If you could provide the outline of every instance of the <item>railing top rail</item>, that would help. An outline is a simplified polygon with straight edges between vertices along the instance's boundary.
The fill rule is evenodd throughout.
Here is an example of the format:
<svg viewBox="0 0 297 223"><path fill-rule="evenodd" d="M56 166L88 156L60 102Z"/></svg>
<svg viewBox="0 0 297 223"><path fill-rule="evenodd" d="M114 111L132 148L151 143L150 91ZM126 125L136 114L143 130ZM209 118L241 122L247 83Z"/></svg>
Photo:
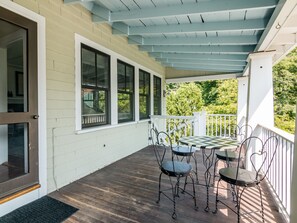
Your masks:
<svg viewBox="0 0 297 223"><path fill-rule="evenodd" d="M152 115L149 117L153 118L166 119L187 119L194 120L195 118L195 116L178 116L162 115Z"/></svg>
<svg viewBox="0 0 297 223"><path fill-rule="evenodd" d="M105 113L102 113L98 114L87 114L81 115L84 117L98 116L102 116L106 114Z"/></svg>
<svg viewBox="0 0 297 223"><path fill-rule="evenodd" d="M232 114L207 114L207 116L235 116L235 117L238 115Z"/></svg>
<svg viewBox="0 0 297 223"><path fill-rule="evenodd" d="M293 144L294 142L294 135L287 132L283 130L279 129L275 127L269 127L262 124L259 124L257 125L267 130L271 131L280 136L288 141L292 142Z"/></svg>

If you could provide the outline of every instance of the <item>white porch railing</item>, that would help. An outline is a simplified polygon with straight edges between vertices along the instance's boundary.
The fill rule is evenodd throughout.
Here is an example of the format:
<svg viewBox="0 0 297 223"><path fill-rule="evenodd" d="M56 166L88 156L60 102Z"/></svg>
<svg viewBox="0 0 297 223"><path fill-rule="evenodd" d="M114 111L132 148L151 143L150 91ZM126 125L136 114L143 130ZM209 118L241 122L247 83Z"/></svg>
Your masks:
<svg viewBox="0 0 297 223"><path fill-rule="evenodd" d="M232 114L207 114L206 117L206 135L213 136L230 136L232 129L230 128L230 124L237 124L237 116Z"/></svg>
<svg viewBox="0 0 297 223"><path fill-rule="evenodd" d="M106 117L105 113L101 114L90 114L82 115L82 125L90 125L100 123L106 123Z"/></svg>
<svg viewBox="0 0 297 223"><path fill-rule="evenodd" d="M159 132L160 131L165 131L171 135L174 143L177 143L178 139L183 136L199 135L222 136L231 136L233 129L230 128L230 124L236 124L236 115L224 114L208 114L204 111L195 113L193 116L176 116L156 115L152 115L151 118L152 126L157 128Z"/></svg>
<svg viewBox="0 0 297 223"><path fill-rule="evenodd" d="M172 138L173 144L177 144L179 138L185 136L189 136L194 135L194 123L197 123L195 116L176 116L156 115L152 115L151 117L150 115L151 121L151 125L159 131L164 131L170 134L171 138Z"/></svg>
<svg viewBox="0 0 297 223"><path fill-rule="evenodd" d="M269 128L259 125L255 128L255 134L259 134L260 138L263 140L265 140L271 136L276 136L278 139L278 146L277 151L275 155L276 160L272 164L267 175L267 180L270 187L275 196L276 200L279 204L281 210L284 214L288 221L291 211L291 206L290 208L291 200L291 190L292 180L293 166L294 144L294 135L288 133L282 130L275 128ZM269 153L269 147L267 157L271 157L273 155ZM264 173L266 170L267 166L264 166Z"/></svg>

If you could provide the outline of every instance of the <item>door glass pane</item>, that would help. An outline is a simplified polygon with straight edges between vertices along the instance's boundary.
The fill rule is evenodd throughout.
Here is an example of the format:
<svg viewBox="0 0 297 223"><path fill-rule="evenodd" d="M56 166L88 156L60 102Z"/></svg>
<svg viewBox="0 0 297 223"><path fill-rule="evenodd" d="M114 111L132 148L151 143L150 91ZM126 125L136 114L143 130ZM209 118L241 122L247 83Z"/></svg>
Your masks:
<svg viewBox="0 0 297 223"><path fill-rule="evenodd" d="M0 125L0 183L1 183L28 173L29 169L28 168L28 128L26 123L19 123L17 124Z"/></svg>
<svg viewBox="0 0 297 223"><path fill-rule="evenodd" d="M15 25L2 20L0 20L0 25L1 29L0 36L0 112L27 112L27 66L26 68L27 60L27 49L26 40L27 32L26 30Z"/></svg>

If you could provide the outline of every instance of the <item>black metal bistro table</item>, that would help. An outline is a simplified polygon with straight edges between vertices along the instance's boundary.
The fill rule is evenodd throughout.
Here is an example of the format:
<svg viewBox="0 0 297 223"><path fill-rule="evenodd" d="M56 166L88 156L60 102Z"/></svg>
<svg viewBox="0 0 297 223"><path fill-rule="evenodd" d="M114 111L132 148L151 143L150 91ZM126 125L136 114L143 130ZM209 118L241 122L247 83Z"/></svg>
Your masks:
<svg viewBox="0 0 297 223"><path fill-rule="evenodd" d="M206 169L204 174L205 178L205 184L207 191L207 204L205 209L204 210L208 212L209 210L209 189L212 175L210 170L213 164L214 160L215 150L222 149L235 148L239 145L238 141L230 138L213 136L191 136L187 137L183 137L179 139L179 143L184 144L189 146L193 146L201 149L203 158L203 165L204 165Z"/></svg>

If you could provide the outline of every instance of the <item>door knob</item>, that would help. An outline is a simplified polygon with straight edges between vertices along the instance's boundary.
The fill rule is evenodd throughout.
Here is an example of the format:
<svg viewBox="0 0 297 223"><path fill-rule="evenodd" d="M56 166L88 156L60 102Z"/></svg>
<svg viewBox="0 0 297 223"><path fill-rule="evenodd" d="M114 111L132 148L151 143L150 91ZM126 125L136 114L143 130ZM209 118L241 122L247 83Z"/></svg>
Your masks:
<svg viewBox="0 0 297 223"><path fill-rule="evenodd" d="M39 117L39 115L33 115L33 119L38 119Z"/></svg>

